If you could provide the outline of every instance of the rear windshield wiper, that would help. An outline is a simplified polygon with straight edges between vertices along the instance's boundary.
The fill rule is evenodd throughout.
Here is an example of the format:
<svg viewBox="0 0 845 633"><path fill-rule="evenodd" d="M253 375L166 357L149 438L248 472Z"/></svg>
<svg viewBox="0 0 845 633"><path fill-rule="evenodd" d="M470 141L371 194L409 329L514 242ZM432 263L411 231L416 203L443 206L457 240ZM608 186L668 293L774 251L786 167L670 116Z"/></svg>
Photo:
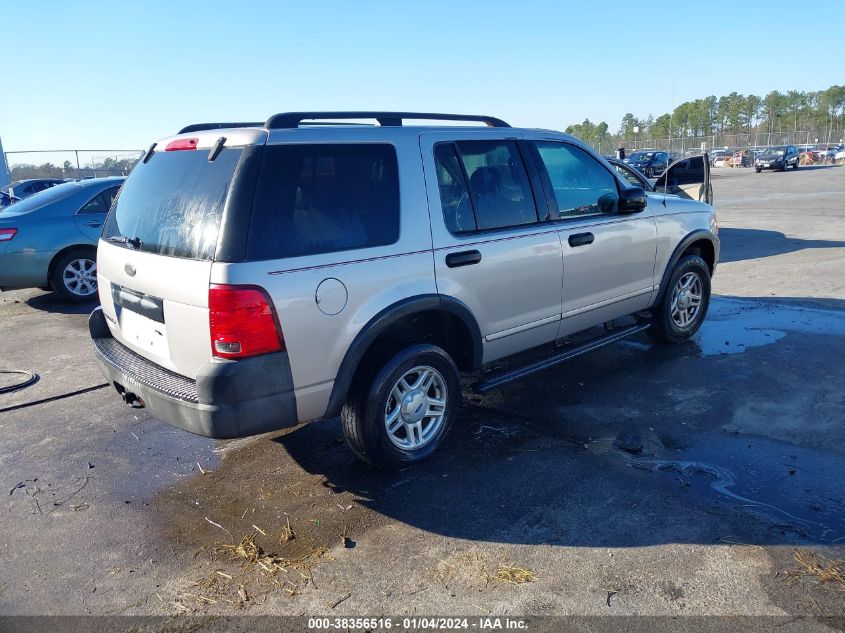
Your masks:
<svg viewBox="0 0 845 633"><path fill-rule="evenodd" d="M130 238L123 236L111 236L106 238L106 241L116 243L128 245L135 249L140 249L141 241L139 237Z"/></svg>

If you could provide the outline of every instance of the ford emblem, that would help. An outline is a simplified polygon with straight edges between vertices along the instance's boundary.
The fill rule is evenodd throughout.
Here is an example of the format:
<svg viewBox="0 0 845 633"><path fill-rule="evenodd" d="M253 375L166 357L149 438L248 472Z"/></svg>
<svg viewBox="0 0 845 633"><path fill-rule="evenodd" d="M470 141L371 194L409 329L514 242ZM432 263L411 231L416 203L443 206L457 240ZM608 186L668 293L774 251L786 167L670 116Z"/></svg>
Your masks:
<svg viewBox="0 0 845 633"><path fill-rule="evenodd" d="M130 263L126 263L124 267L125 273L131 277L134 277L136 273L136 268Z"/></svg>

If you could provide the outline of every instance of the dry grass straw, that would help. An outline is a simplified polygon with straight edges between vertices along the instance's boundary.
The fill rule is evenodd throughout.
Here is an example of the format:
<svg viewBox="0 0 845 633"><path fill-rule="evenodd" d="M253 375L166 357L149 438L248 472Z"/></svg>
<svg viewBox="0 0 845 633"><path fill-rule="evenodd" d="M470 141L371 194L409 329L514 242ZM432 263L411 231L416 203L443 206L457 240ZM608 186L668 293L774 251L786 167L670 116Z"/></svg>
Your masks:
<svg viewBox="0 0 845 633"><path fill-rule="evenodd" d="M517 585L533 582L537 580L537 575L531 570L501 561L493 579L499 582Z"/></svg>
<svg viewBox="0 0 845 633"><path fill-rule="evenodd" d="M816 579L817 583L821 585L831 583L841 591L845 591L845 575L843 571L844 561L831 561L811 552L801 551L796 549L793 553L794 560L798 563L799 569L787 572L787 576L802 580L809 577Z"/></svg>
<svg viewBox="0 0 845 633"><path fill-rule="evenodd" d="M289 542L295 540L296 536L291 526L289 517L288 516L286 524L282 529L280 533L280 540L283 542Z"/></svg>
<svg viewBox="0 0 845 633"><path fill-rule="evenodd" d="M308 569L314 560L323 556L329 550L324 547L316 548L300 557L292 559L284 558L264 551L262 547L255 542L257 531L253 531L243 535L242 540L236 545L218 545L219 549L229 551L233 559L241 562L245 567L258 567L268 575L273 576L280 572L287 573L288 569Z"/></svg>
<svg viewBox="0 0 845 633"><path fill-rule="evenodd" d="M447 582L457 580L470 584L481 581L488 585L492 583L519 585L537 581L537 574L529 569L503 560L498 563L493 574L483 554L474 549L450 557L446 560L440 560L434 573L439 579Z"/></svg>

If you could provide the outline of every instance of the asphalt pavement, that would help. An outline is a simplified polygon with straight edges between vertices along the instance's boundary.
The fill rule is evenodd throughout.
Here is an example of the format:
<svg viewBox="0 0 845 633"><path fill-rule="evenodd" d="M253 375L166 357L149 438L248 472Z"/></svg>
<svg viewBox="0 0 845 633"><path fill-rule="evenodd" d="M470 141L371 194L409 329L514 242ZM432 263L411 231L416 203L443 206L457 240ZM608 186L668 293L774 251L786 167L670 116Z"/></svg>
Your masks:
<svg viewBox="0 0 845 633"><path fill-rule="evenodd" d="M318 421L279 433L229 442L190 436L123 404L105 384L92 358L86 320L89 308L60 304L51 294L36 290L0 293L0 370L19 369L38 373L37 384L0 397L0 465L4 501L0 521L0 614L152 615L311 614L350 615L515 615L786 616L845 615L844 585L812 572L845 557L845 166L758 174L749 169L714 169L714 186L722 246L710 315L695 339L681 346L654 345L646 336L629 339L481 397L467 394L455 430L441 453L419 467L400 473L384 473L362 466L343 442L338 420Z"/></svg>

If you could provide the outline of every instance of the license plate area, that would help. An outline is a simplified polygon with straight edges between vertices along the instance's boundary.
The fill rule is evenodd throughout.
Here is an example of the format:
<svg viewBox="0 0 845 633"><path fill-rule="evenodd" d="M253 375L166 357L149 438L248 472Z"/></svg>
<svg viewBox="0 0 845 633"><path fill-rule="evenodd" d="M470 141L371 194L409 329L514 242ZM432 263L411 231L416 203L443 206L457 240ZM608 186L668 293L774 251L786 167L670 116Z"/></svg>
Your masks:
<svg viewBox="0 0 845 633"><path fill-rule="evenodd" d="M124 341L150 354L165 359L169 358L169 351L162 299L112 284L112 298L119 327Z"/></svg>

